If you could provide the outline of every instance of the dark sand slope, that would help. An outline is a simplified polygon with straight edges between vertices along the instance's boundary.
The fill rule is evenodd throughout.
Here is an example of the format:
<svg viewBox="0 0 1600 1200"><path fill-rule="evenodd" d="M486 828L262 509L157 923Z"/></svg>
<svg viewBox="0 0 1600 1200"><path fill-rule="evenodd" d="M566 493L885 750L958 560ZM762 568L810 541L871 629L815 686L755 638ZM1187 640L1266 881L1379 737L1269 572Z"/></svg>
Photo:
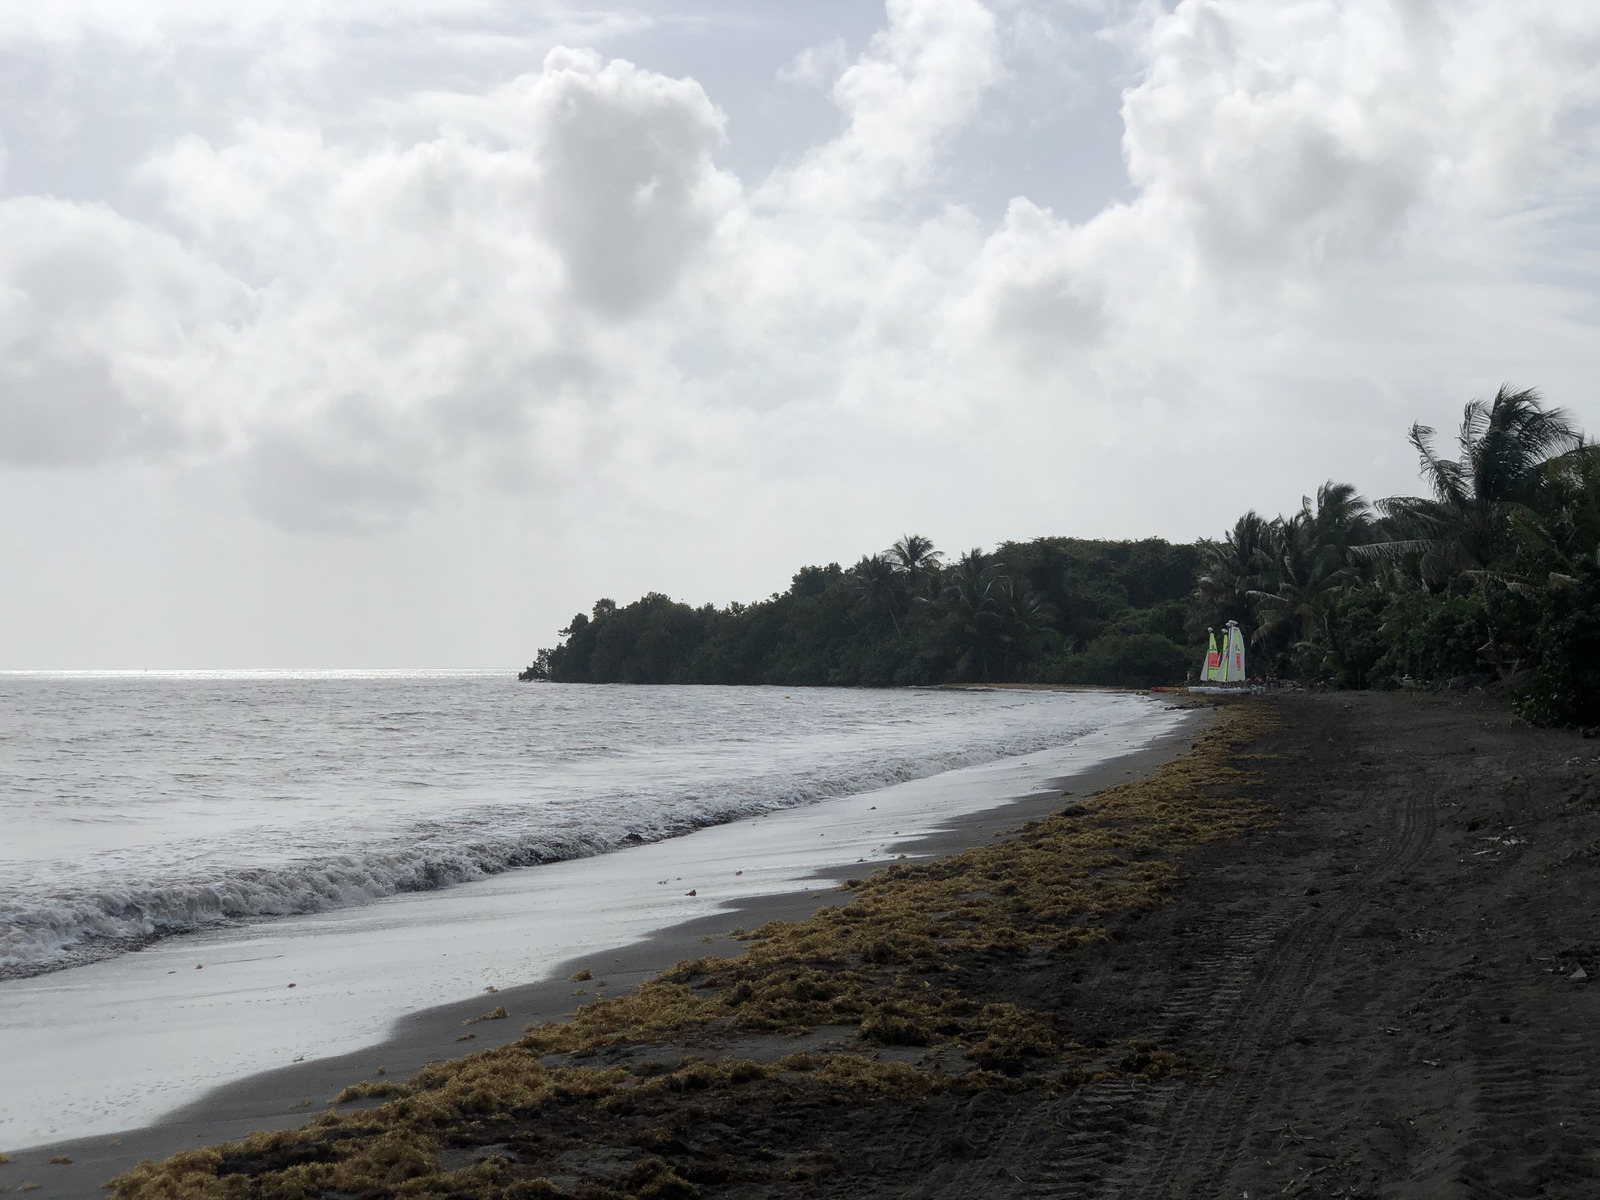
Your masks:
<svg viewBox="0 0 1600 1200"><path fill-rule="evenodd" d="M1259 746L1266 785L1283 823L1278 832L1243 843L1236 864L1223 846L1192 857L1190 882L1126 965L1149 1009L1150 1036L1171 1038L1194 1056L1213 1055L1219 1075L1153 1098L1106 1195L1173 1196L1262 1194L1514 1197L1600 1195L1600 1001L1593 988L1600 950L1600 746L1565 733L1530 731L1497 706L1450 698L1336 695L1281 700L1284 726ZM1203 967L1190 973L1170 969L1185 956Z"/></svg>
<svg viewBox="0 0 1600 1200"><path fill-rule="evenodd" d="M1128 936L1062 997L1068 1007L1111 1037L1136 1030L1205 1066L1176 1084L1089 1089L996 1123L992 1165L973 1163L928 1194L953 1195L963 1186L996 1195L1139 1197L1600 1197L1600 886L1600 745L1563 732L1529 730L1498 705L1446 697L1339 694L1275 698L1283 725L1251 747L1280 827L1191 852L1173 905L1125 926Z"/></svg>
<svg viewBox="0 0 1600 1200"><path fill-rule="evenodd" d="M1065 892L981 856L956 896L949 866L857 892L856 909L881 909L920 886L943 910L904 917L902 945L913 946L935 920L950 932L938 950L853 956L819 950L832 917L810 943L787 934L756 945L775 962L684 974L686 1005L712 1010L745 970L760 988L766 975L829 959L925 1034L865 1040L838 1010L849 997L790 992L793 1036L738 1029L728 1018L603 1046L615 1030L576 1030L503 1055L557 1049L528 1068L538 1103L508 1112L455 1078L412 1094L441 1118L413 1179L386 1193L519 1199L561 1191L595 1197L1128 1197L1597 1197L1600 1186L1600 743L1523 726L1498 705L1447 696L1288 695L1230 712L1202 752L1007 845L1011 864L1037 872L1047 849L1075 880ZM398 1151L412 1125L381 1136L373 1115L347 1110L341 1125L314 1139L147 1175L139 1197L293 1195L290 1159L331 1161L338 1136ZM1098 907L1089 921L1069 917L1061 905L1074 898ZM1217 746L1254 780L1218 768ZM1028 951L1006 929L1056 948ZM17 1186L16 1164L0 1169L0 1185Z"/></svg>

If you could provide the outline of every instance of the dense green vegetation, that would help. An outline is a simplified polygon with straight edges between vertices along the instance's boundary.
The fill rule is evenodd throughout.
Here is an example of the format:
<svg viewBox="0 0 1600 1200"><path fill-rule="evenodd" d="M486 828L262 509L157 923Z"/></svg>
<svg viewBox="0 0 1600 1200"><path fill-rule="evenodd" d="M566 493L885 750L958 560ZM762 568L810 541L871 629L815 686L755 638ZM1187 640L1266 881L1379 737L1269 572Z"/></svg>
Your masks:
<svg viewBox="0 0 1600 1200"><path fill-rule="evenodd" d="M1254 633L1255 668L1268 675L1347 688L1478 683L1504 687L1525 716L1539 724L1600 724L1600 448L1586 444L1563 411L1543 407L1536 392L1502 388L1492 401L1467 404L1457 439L1458 458L1445 458L1436 451L1434 430L1415 425L1409 433L1431 495L1366 502L1347 484L1327 483L1295 513L1269 520L1248 512L1220 542L1202 543L1203 565L1191 611L1196 625L1235 619Z"/></svg>
<svg viewBox="0 0 1600 1200"><path fill-rule="evenodd" d="M1467 404L1454 459L1439 455L1433 430L1415 425L1409 433L1431 495L1368 502L1349 484L1327 482L1295 513L1270 519L1247 512L1221 540L1188 545L1044 538L947 560L926 538L913 535L851 566L805 567L785 591L757 604L694 608L654 592L624 607L604 598L562 632L562 644L542 651L522 678L580 682L729 683L880 686L953 681L1018 681L1143 686L1180 681L1199 659L1207 628L1238 620L1252 642L1254 676L1349 688L1476 683L1504 686L1527 718L1545 724L1600 724L1600 448L1586 444L1563 411L1544 407L1536 392L1502 388L1492 401Z"/></svg>
<svg viewBox="0 0 1600 1200"><path fill-rule="evenodd" d="M602 598L588 615L576 615L554 649L544 649L523 676L575 682L718 683L881 686L956 681L1031 681L1143 686L1180 679L1198 653L1185 634L1186 607L1200 559L1198 548L1159 541L1112 542L1057 538L1003 544L991 555L973 549L950 563L924 536L908 535L887 551L843 568L837 564L801 568L786 591L754 604L694 608L654 592L624 607Z"/></svg>

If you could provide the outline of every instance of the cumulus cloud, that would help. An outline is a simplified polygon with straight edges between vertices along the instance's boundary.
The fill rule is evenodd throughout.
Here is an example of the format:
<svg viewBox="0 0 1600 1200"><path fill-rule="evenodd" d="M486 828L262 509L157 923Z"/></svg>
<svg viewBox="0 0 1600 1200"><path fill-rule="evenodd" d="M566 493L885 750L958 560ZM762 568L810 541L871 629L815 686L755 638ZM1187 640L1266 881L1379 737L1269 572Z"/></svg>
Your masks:
<svg viewBox="0 0 1600 1200"><path fill-rule="evenodd" d="M670 293L702 254L738 189L710 160L722 137L722 118L698 86L584 52L557 50L538 71L485 94L416 96L404 122L433 121L434 136L405 145L366 149L335 143L305 124L247 123L226 146L186 137L144 165L143 180L158 188L196 257L223 264L253 287L259 310L234 347L230 417L252 433L241 448L252 495L265 512L296 527L358 528L384 524L427 498L438 474L505 455L547 464L563 454L527 444L542 424L539 413L582 392L604 408L607 381L629 374L611 327L634 319Z"/></svg>
<svg viewBox="0 0 1600 1200"><path fill-rule="evenodd" d="M0 201L0 462L27 467L88 466L121 456L148 457L182 450L189 439L204 439L216 431L195 386L206 373L208 359L222 351L232 322L247 318L252 306L248 291L220 271L194 259L172 236L126 220L103 206L72 204L36 196Z"/></svg>
<svg viewBox="0 0 1600 1200"><path fill-rule="evenodd" d="M1514 209L1561 185L1560 171L1593 152L1600 20L1576 4L1400 4L1387 0L1311 0L1291 5L1250 0L1189 0L1147 31L1147 76L1125 97L1126 147L1130 173L1148 205L1176 209L1208 255L1291 268L1403 252L1405 239L1429 234L1414 223L1419 213L1480 218Z"/></svg>
<svg viewBox="0 0 1600 1200"><path fill-rule="evenodd" d="M811 153L803 164L773 181L768 199L825 212L843 210L890 197L902 189L924 182L944 142L968 121L1000 74L994 14L977 0L887 0L888 25L835 81L831 94L849 123L842 134Z"/></svg>
<svg viewBox="0 0 1600 1200"><path fill-rule="evenodd" d="M536 69L486 87L423 90L350 114L291 105L251 113L223 133L172 130L130 181L140 209L17 195L0 203L0 461L63 468L123 458L228 464L259 513L292 530L392 527L451 491L491 488L557 496L601 483L632 504L705 513L786 478L837 477L868 464L909 482L932 461L967 462L975 446L1009 438L1034 463L1059 439L1178 464L1215 416L1259 405L1326 414L1330 379L1361 377L1401 391L1431 374L1480 368L1532 327L1573 363L1591 278L1549 289L1533 278L1560 234L1551 223L1594 200L1600 15L1578 3L1432 5L1371 0L1184 0L1173 9L1107 7L1105 27L1142 65L1123 95L1124 149L1135 195L1077 224L1022 196L997 220L929 199L958 137L1005 97L1010 60L1050 7L1025 0L888 0L883 29L849 59L836 44L800 56L786 77L830 90L840 130L768 178L740 180L717 164L731 124L702 85L584 49L556 49ZM1480 286L1532 288L1513 331L1460 280L1467 260ZM440 5L428 17L463 22L499 9ZM1109 469L1078 453L1084 488ZM314 26L320 9L285 7Z"/></svg>

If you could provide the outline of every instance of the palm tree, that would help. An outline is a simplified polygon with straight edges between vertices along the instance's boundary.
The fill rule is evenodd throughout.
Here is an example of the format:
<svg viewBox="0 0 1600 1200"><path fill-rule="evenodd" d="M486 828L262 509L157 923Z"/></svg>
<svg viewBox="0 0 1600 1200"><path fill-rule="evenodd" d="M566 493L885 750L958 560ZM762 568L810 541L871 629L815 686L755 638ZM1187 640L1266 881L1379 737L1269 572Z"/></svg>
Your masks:
<svg viewBox="0 0 1600 1200"><path fill-rule="evenodd" d="M1023 666L1046 641L1055 624L1057 614L1054 606L1015 576L1003 576L998 579L995 597L1000 617L998 633L1002 658L1002 673L1007 676Z"/></svg>
<svg viewBox="0 0 1600 1200"><path fill-rule="evenodd" d="M1506 581L1517 590L1529 592L1543 586L1574 586L1580 574L1600 566L1600 446L1588 444L1546 462L1546 480L1537 510L1513 513L1510 519L1517 546L1517 575Z"/></svg>
<svg viewBox="0 0 1600 1200"><path fill-rule="evenodd" d="M949 569L945 590L945 614L946 630L956 654L957 678L989 678L991 663L1001 650L1001 610L997 602L995 573L980 549L974 548L966 553Z"/></svg>
<svg viewBox="0 0 1600 1200"><path fill-rule="evenodd" d="M849 585L858 602L858 609L865 611L879 611L887 613L896 632L899 632L899 620L908 599L905 580L885 554L865 556L849 570Z"/></svg>
<svg viewBox="0 0 1600 1200"><path fill-rule="evenodd" d="M1311 497L1302 497L1302 515L1312 526L1314 539L1319 545L1335 547L1343 555L1355 547L1371 540L1373 531L1370 504L1356 492L1354 485L1329 480L1318 488L1314 506Z"/></svg>
<svg viewBox="0 0 1600 1200"><path fill-rule="evenodd" d="M1239 519L1221 542L1206 540L1201 543L1201 570L1197 582L1196 592L1205 624L1218 628L1231 618L1252 629L1256 624L1254 608L1248 594L1259 586L1261 572L1270 565L1269 551L1273 524L1251 510Z"/></svg>
<svg viewBox="0 0 1600 1200"><path fill-rule="evenodd" d="M1055 608L1019 579L1003 573L976 548L963 555L948 571L945 592L945 629L956 658L957 677L983 680L1008 678L1021 668L1046 639L1055 622Z"/></svg>
<svg viewBox="0 0 1600 1200"><path fill-rule="evenodd" d="M1392 541L1371 544L1362 551L1364 558L1415 559L1415 569L1429 589L1440 590L1456 573L1484 571L1508 558L1514 549L1513 518L1532 514L1550 482L1546 467L1551 459L1581 448L1582 439L1562 409L1544 409L1536 389L1515 391L1503 384L1492 402L1472 401L1466 405L1458 437L1459 459L1442 459L1433 448L1434 429L1419 424L1412 427L1409 439L1421 457L1421 472L1433 493L1432 498L1395 497L1377 504L1397 535Z"/></svg>
<svg viewBox="0 0 1600 1200"><path fill-rule="evenodd" d="M1258 641L1265 642L1281 631L1301 643L1314 639L1319 616L1341 588L1358 577L1358 569L1346 564L1338 545L1320 541L1314 515L1305 510L1279 523L1274 556L1262 586L1247 593L1257 606L1261 621L1253 637Z"/></svg>
<svg viewBox="0 0 1600 1200"><path fill-rule="evenodd" d="M931 540L921 535L907 534L892 545L883 555L895 570L904 576L912 597L926 597L933 581L937 580L943 553L935 549Z"/></svg>

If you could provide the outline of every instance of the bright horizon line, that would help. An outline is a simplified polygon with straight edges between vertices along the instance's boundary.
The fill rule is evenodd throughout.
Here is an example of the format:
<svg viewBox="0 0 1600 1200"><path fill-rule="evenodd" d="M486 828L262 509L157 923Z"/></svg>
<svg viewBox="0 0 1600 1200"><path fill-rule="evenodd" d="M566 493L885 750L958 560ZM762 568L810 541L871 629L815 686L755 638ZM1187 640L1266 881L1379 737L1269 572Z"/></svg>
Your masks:
<svg viewBox="0 0 1600 1200"><path fill-rule="evenodd" d="M0 677L141 677L156 676L179 677L211 676L222 677L322 677L479 675L513 673L521 668L505 666L490 667L352 667L329 668L319 667L139 668L0 668Z"/></svg>

